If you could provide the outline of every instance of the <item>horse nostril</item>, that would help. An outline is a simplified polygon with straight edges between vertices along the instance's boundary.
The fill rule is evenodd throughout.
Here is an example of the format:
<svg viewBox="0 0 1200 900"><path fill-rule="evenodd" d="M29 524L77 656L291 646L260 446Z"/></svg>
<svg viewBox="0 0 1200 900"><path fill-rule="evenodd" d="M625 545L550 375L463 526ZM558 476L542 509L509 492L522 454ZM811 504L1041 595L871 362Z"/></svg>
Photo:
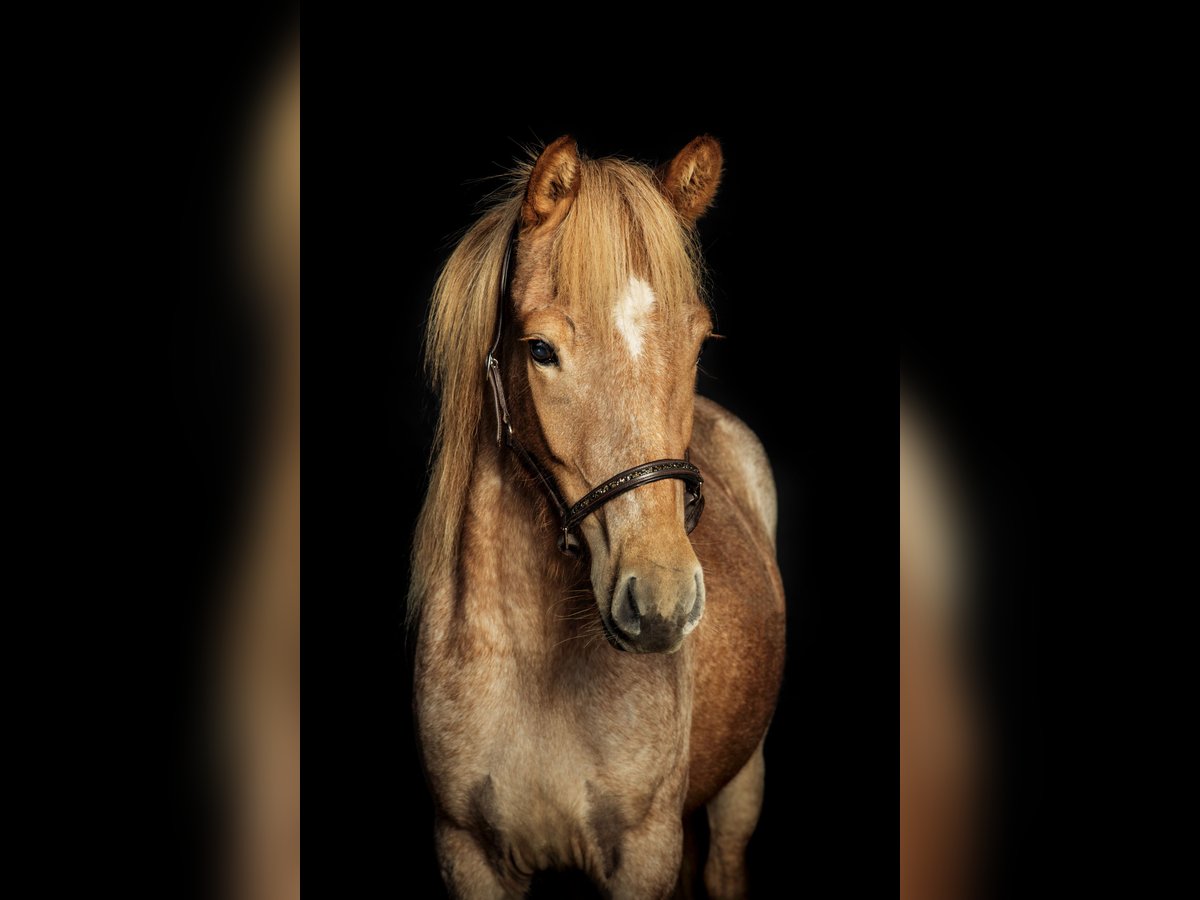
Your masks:
<svg viewBox="0 0 1200 900"><path fill-rule="evenodd" d="M637 578L630 578L627 582L623 591L614 606L613 613L614 622L623 633L631 637L635 637L641 633L641 614L634 595L634 585Z"/></svg>
<svg viewBox="0 0 1200 900"><path fill-rule="evenodd" d="M683 634L688 634L696 627L704 611L703 588L700 572L697 572L694 579L694 593L691 607L687 612L683 627Z"/></svg>

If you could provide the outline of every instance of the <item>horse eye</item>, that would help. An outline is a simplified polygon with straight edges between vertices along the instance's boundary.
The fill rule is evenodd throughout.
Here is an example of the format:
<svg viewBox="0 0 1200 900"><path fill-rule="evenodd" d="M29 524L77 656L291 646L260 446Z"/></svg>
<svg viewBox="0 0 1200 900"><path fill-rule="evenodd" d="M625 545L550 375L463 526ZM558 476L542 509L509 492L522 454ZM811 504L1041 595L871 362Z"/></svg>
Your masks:
<svg viewBox="0 0 1200 900"><path fill-rule="evenodd" d="M529 347L531 356L536 363L543 366L553 364L557 362L556 356L553 349L550 344L542 340L530 341Z"/></svg>

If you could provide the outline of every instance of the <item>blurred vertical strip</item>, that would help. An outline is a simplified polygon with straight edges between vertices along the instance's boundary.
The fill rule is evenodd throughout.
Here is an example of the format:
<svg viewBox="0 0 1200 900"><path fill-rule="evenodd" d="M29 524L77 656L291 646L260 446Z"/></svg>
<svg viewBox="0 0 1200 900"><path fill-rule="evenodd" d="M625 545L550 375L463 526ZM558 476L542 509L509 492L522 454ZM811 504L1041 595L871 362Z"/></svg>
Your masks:
<svg viewBox="0 0 1200 900"><path fill-rule="evenodd" d="M232 231L246 255L239 262L256 309L254 318L263 323L262 400L252 426L241 518L235 525L231 575L226 581L214 644L215 734L222 800L214 848L225 864L214 878L217 894L247 900L278 900L299 898L300 801L299 792L300 400L300 58L298 34L270 70L251 112L240 162L233 175L237 191Z"/></svg>
<svg viewBox="0 0 1200 900"><path fill-rule="evenodd" d="M937 900L976 895L971 876L977 854L979 807L978 787L981 765L976 695L969 680L963 626L964 579L969 577L963 492L949 467L937 433L913 405L911 396L902 394L900 420L900 711L899 720L900 770L900 900Z"/></svg>

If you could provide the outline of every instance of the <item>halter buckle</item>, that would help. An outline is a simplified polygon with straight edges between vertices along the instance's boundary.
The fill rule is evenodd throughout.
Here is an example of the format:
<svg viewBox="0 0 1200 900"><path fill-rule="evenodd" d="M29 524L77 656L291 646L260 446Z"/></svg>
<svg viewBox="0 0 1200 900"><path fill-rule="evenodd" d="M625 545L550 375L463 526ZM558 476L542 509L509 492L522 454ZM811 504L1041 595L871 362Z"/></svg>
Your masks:
<svg viewBox="0 0 1200 900"><path fill-rule="evenodd" d="M560 532L558 537L557 544L558 550L563 554L569 557L575 558L580 555L581 545L577 536L571 532L569 528L564 527Z"/></svg>
<svg viewBox="0 0 1200 900"><path fill-rule="evenodd" d="M506 435L511 446L512 438L512 428L501 379L498 361L490 351L487 356L485 364L488 380L492 388L495 414L497 423L496 430L496 440L498 446L503 446Z"/></svg>

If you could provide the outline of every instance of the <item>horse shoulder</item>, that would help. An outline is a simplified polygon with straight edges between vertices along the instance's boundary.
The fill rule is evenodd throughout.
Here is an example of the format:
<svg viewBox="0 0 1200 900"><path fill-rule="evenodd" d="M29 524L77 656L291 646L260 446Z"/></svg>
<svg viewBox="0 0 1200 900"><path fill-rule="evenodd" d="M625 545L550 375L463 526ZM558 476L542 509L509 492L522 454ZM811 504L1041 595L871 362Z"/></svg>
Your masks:
<svg viewBox="0 0 1200 900"><path fill-rule="evenodd" d="M707 802L743 768L762 739L773 714L781 679L785 650L785 610L782 586L775 560L777 504L775 487L767 457L757 436L739 418L708 398L696 397L692 444L693 458L703 471L708 502L705 516L693 537L705 571L707 598L705 617L692 636L696 661L688 793L685 809L690 811Z"/></svg>
<svg viewBox="0 0 1200 900"><path fill-rule="evenodd" d="M693 429L693 443L704 463L704 474L721 482L756 523L760 524L772 547L776 546L777 500L775 484L767 455L757 435L738 417L711 399L697 395L695 399L695 411Z"/></svg>

